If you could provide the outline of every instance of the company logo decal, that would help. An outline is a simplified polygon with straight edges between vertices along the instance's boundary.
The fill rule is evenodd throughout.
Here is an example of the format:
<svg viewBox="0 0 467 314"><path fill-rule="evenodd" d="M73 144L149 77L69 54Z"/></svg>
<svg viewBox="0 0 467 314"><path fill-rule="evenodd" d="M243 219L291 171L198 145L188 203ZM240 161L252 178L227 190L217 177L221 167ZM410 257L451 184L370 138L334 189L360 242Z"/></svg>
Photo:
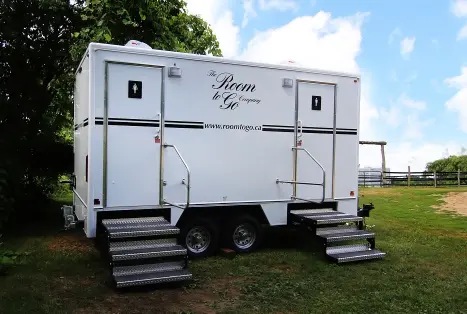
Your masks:
<svg viewBox="0 0 467 314"><path fill-rule="evenodd" d="M218 108L226 110L227 109L234 110L243 104L258 104L262 101L249 95L257 90L255 84L236 81L234 77L234 74L226 72L218 73L214 70L210 70L207 75L215 80L215 82L211 87L216 91L211 100L222 102L221 103Z"/></svg>

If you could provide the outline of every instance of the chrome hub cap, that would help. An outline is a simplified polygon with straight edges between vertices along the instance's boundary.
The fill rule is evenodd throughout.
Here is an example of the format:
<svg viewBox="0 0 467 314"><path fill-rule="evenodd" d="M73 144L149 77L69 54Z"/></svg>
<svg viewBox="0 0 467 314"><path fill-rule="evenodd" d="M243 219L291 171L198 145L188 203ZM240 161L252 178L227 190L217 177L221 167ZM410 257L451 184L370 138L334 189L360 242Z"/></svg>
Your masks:
<svg viewBox="0 0 467 314"><path fill-rule="evenodd" d="M201 227L193 227L187 234L186 239L186 243L187 247L191 252L198 253L204 252L208 247L210 243L211 239L210 233L205 228Z"/></svg>
<svg viewBox="0 0 467 314"><path fill-rule="evenodd" d="M252 246L254 243L256 239L256 231L254 227L250 224L246 223L238 226L235 230L233 234L233 240L236 246L242 249L246 249Z"/></svg>

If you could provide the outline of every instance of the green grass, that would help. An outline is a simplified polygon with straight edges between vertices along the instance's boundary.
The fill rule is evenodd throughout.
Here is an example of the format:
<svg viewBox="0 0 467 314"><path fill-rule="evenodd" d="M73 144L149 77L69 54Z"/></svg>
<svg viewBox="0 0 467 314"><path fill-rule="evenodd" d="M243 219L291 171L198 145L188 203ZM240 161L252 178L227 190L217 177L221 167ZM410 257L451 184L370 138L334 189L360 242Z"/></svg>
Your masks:
<svg viewBox="0 0 467 314"><path fill-rule="evenodd" d="M342 265L331 264L324 260L322 252L302 232L278 229L268 230L267 240L262 249L255 253L237 256L231 260L218 257L192 262L190 266L195 278L194 282L185 288L170 287L159 290L143 290L116 292L109 288L107 270L90 240L85 239L80 230L60 233L60 220L59 203L52 209L56 219L40 228L25 227L21 232L10 234L5 243L6 247L30 252L23 262L10 270L7 276L0 277L0 313L279 313L467 313L467 217L437 212L431 205L441 204L440 197L448 191L467 191L463 189L406 188L374 189L367 188L360 191L361 202L373 202L376 207L366 222L376 233L376 247L388 254L384 260L372 262Z"/></svg>

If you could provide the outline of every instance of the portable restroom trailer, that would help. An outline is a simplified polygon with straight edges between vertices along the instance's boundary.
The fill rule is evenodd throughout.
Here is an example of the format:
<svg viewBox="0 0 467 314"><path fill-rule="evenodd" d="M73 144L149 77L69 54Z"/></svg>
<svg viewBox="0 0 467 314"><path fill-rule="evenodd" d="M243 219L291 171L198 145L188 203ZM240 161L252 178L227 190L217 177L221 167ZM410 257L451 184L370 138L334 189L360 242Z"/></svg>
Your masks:
<svg viewBox="0 0 467 314"><path fill-rule="evenodd" d="M77 72L74 99L74 148L73 211L78 221L84 222L84 232L88 238L102 238L109 253L114 278L118 287L190 279L191 275L187 267L187 256L204 256L214 253L221 245L243 253L253 250L262 238L262 225L281 226L303 224L308 226L325 245L327 257L336 262L343 262L384 257L384 253L374 249L374 234L364 230L360 213L370 211L368 205L363 212L358 209L358 172L360 79L358 75L324 72L290 66L254 63L215 57L114 45L90 43ZM341 244L348 240L361 240L356 244Z"/></svg>

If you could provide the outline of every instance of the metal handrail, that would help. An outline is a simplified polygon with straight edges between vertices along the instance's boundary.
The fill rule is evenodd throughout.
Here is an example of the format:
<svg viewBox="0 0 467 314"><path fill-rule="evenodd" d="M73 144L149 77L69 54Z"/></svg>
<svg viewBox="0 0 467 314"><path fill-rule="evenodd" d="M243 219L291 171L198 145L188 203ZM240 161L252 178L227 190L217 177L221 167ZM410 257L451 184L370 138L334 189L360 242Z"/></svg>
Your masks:
<svg viewBox="0 0 467 314"><path fill-rule="evenodd" d="M323 203L325 199L325 184L326 172L324 168L309 151L302 147L298 147L294 146L293 148L292 146L292 150L301 150L305 152L309 157L311 157L314 162L321 168L323 175L323 179L322 183L301 182L297 181L282 181L278 179L276 179L276 183L283 183L296 184L311 185L322 186L323 191L321 201L320 203ZM294 199L305 201L311 201L313 200L304 199L294 196L291 197Z"/></svg>
<svg viewBox="0 0 467 314"><path fill-rule="evenodd" d="M176 152L178 156L184 165L187 171L187 182L185 183L184 179L182 180L182 184L186 184L186 185L187 187L186 205L185 208L188 208L190 204L190 190L191 186L190 182L191 178L191 172L186 162L175 145L169 144L164 144L163 146L164 148L168 147L172 147ZM163 201L166 203L183 209L183 207L170 203Z"/></svg>

